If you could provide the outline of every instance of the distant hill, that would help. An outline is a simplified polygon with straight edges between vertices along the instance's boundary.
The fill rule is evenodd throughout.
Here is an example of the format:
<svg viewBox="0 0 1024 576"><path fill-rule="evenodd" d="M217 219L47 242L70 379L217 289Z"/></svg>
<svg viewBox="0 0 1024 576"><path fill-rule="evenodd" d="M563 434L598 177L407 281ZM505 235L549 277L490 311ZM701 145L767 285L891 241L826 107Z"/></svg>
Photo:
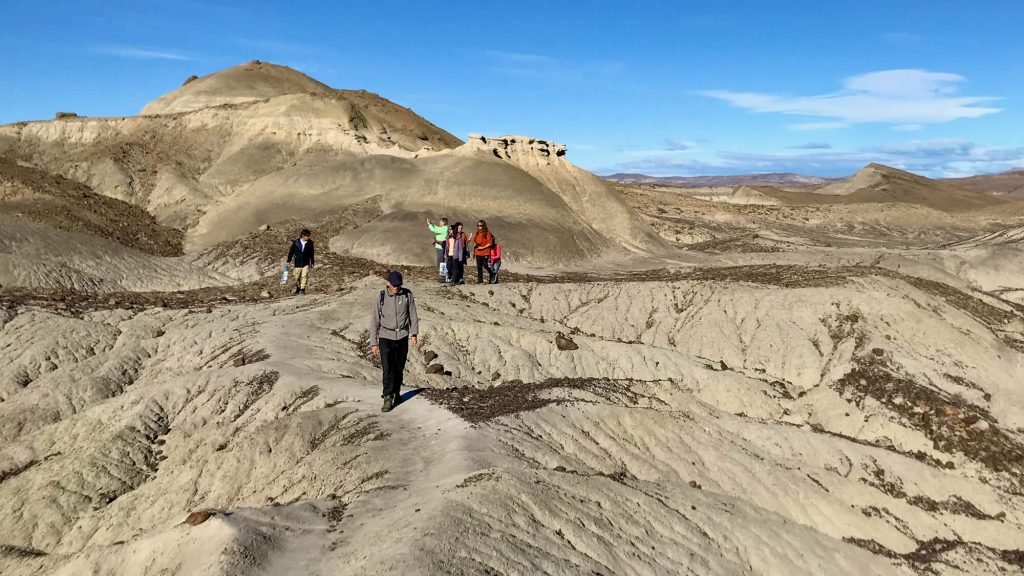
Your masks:
<svg viewBox="0 0 1024 576"><path fill-rule="evenodd" d="M1016 168L1005 172L979 175L969 177L945 179L944 181L977 191L1014 198L1024 198L1024 168Z"/></svg>
<svg viewBox="0 0 1024 576"><path fill-rule="evenodd" d="M837 178L827 178L789 173L772 173L714 176L702 176L688 177L674 176L660 177L631 173L615 173L604 178L618 183L637 184L652 184L685 188L698 188L728 186L736 187L741 186L803 186L818 185L841 180Z"/></svg>
<svg viewBox="0 0 1024 576"><path fill-rule="evenodd" d="M464 142L408 109L367 91L334 89L292 69L254 60L204 77L193 78L145 107L140 116L109 118L65 118L0 126L0 158L12 167L27 166L78 184L120 209L137 208L139 223L147 214L162 228L173 227L191 256L218 244L241 238L263 226L291 220L311 222L348 207L376 203L380 214L335 238L317 238L337 252L394 264L431 263L435 253L424 221L444 216L471 223L484 216L505 246L508 263L547 266L579 265L584 261L663 251L668 246L622 199L607 182L569 163L564 146L527 136L474 137ZM110 273L95 266L75 277L74 285L85 285L84 276L105 278ZM17 277L8 282L35 282L31 277ZM145 239L158 238L146 230ZM0 253L7 246L0 237Z"/></svg>
<svg viewBox="0 0 1024 576"><path fill-rule="evenodd" d="M873 163L861 169L850 178L815 188L806 192L774 191L771 195L779 199L795 203L899 203L919 205L947 212L984 208L1008 202L1001 198L945 181L935 180L884 165Z"/></svg>

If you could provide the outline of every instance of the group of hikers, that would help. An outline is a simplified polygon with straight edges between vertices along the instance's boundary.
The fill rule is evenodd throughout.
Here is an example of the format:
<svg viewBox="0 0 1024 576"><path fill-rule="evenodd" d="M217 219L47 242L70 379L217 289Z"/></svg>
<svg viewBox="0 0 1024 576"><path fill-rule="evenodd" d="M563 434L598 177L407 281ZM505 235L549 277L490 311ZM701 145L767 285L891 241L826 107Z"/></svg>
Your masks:
<svg viewBox="0 0 1024 576"><path fill-rule="evenodd" d="M449 285L465 285L464 277L465 267L470 254L469 245L472 241L477 273L477 284L483 283L483 273L485 269L488 274L488 283L496 285L501 265L501 248L483 220L478 221L476 230L472 237L465 234L461 221L449 226L448 218L441 218L438 225L434 225L428 218L427 223L428 228L434 235L434 243L439 273Z"/></svg>
<svg viewBox="0 0 1024 576"><path fill-rule="evenodd" d="M397 271L391 271L384 277L385 287L373 300L371 304L368 341L373 355L380 358L382 369L382 411L389 412L401 401L401 390L410 343L416 347L419 324L413 292L403 287L403 275ZM487 271L489 284L498 284L498 274L501 267L501 248L483 220L478 221L476 230L471 239L465 232L461 221L449 226L447 218L441 218L436 227L428 218L427 225L433 234L439 274L449 286L465 284L464 278L465 266L470 254L470 243L476 264L478 284L483 283L483 271ZM290 246L281 283L288 282L289 266L293 264L292 273L295 283L294 294L306 294L310 272L315 264L315 250L310 229L303 229Z"/></svg>

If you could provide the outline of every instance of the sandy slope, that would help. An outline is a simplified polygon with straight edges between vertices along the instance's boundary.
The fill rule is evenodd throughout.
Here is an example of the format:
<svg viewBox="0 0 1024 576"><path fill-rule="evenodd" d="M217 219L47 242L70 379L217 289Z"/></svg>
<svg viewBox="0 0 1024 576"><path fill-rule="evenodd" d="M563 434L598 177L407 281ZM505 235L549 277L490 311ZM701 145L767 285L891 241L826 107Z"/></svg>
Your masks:
<svg viewBox="0 0 1024 576"><path fill-rule="evenodd" d="M987 450L1019 451L1024 414L1015 375L1024 372L1024 355L1005 344L986 324L934 295L883 277L867 277L836 285L789 288L729 282L515 285L471 289L463 297L420 285L425 344L455 376L427 376L414 354L409 384L438 389L436 403L472 406L490 418L474 428L419 395L388 416L377 412L377 372L360 351L366 304L378 282L359 282L344 296L214 309L210 315L191 311L96 312L74 320L31 309L7 314L2 333L4 387L0 404L2 540L0 563L6 573L51 572L247 574L500 572L601 573L899 573L920 565L982 574L1010 568L999 552L1024 547L1024 502L1019 498L1019 469L993 470ZM845 378L878 346L888 367L909 379L893 390L942 424L931 427L891 397ZM920 564L878 556L852 543L869 541L902 555L932 538L969 541ZM951 401L961 413L982 413L987 433L944 416ZM210 508L225 511L196 527L179 524L190 511ZM579 350L563 353L552 344L556 332L572 333ZM489 399L500 381L515 391L515 403ZM538 399L536 411L515 413L521 400ZM618 378L595 386L580 377ZM249 364L232 366L244 349ZM553 383L531 388L514 381Z"/></svg>

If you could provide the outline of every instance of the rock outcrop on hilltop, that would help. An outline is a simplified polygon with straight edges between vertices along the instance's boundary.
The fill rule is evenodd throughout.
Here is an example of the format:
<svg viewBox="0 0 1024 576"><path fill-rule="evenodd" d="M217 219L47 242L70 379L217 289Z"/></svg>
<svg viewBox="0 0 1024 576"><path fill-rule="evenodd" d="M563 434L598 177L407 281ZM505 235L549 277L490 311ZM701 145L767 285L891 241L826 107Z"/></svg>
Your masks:
<svg viewBox="0 0 1024 576"><path fill-rule="evenodd" d="M472 147L482 147L490 150L497 158L506 159L512 159L522 155L541 158L562 157L566 155L567 147L563 144L557 144L545 140L523 136L511 136L489 137L471 133L466 143Z"/></svg>

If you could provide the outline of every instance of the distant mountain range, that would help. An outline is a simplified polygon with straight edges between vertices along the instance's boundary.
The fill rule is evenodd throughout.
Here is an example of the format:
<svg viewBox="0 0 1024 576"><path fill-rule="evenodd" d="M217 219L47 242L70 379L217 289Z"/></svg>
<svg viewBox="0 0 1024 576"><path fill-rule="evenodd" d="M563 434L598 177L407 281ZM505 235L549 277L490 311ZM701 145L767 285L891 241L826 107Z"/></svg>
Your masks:
<svg viewBox="0 0 1024 576"><path fill-rule="evenodd" d="M604 178L618 183L637 184L652 184L685 188L698 188L724 186L728 187L743 186L804 186L825 184L842 180L844 178L828 178L802 175L793 173L770 173L715 176L702 176L688 177L674 176L660 177L631 173L615 173Z"/></svg>
<svg viewBox="0 0 1024 576"><path fill-rule="evenodd" d="M654 184L693 190L689 194L715 201L738 203L780 203L800 205L883 203L913 204L949 212L977 209L1008 203L1008 192L995 192L992 187L997 184L1006 188L1012 183L1024 186L1024 171L1013 171L1001 174L973 177L969 187L956 179L942 180L933 179L872 162L848 178L817 178L788 173L756 174L732 176L670 177L660 178L634 174L617 174L606 178L616 182L634 184ZM715 191L699 190L717 186L725 190Z"/></svg>
<svg viewBox="0 0 1024 576"><path fill-rule="evenodd" d="M792 173L767 173L753 174L696 176L692 177L674 176L659 177L633 173L618 173L603 177L607 180L627 184L649 184L685 188L757 186L787 187L814 186L843 182L845 178L831 178L803 175ZM957 178L935 179L934 182L944 182L972 190L1010 198L1024 198L1024 168L1015 168L1004 172Z"/></svg>

